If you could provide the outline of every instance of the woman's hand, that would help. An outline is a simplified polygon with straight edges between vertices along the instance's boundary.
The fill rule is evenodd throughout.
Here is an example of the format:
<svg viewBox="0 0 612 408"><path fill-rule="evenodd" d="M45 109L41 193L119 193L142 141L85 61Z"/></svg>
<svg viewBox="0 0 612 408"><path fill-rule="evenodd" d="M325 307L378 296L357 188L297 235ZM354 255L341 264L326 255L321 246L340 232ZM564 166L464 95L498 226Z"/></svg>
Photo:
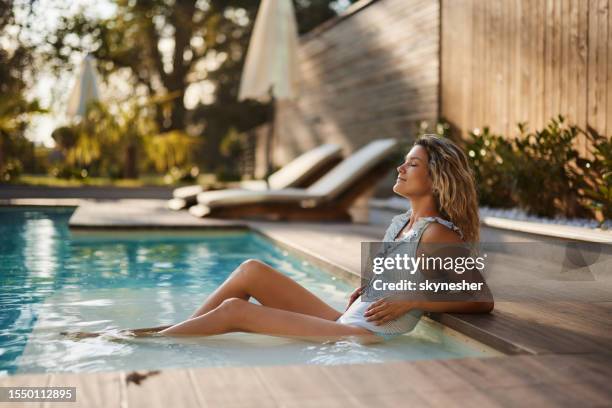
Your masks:
<svg viewBox="0 0 612 408"><path fill-rule="evenodd" d="M362 293L365 287L365 285L359 288L355 289L350 296L348 305L347 306L345 310L345 311L349 309L349 308L359 296L361 296Z"/></svg>
<svg viewBox="0 0 612 408"><path fill-rule="evenodd" d="M364 314L366 320L372 322L376 325L380 325L395 319L406 313L415 307L414 302L394 300L383 298L371 304Z"/></svg>

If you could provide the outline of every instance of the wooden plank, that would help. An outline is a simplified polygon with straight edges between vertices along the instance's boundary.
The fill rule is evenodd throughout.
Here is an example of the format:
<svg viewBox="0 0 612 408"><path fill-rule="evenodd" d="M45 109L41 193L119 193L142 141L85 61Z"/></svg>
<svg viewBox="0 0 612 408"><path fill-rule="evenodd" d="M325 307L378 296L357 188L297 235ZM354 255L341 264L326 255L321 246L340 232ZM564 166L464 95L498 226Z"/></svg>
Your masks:
<svg viewBox="0 0 612 408"><path fill-rule="evenodd" d="M606 136L612 139L612 0L609 0L608 5L608 28L607 51L607 70L606 84L607 104L607 111L606 118L607 116L606 129Z"/></svg>
<svg viewBox="0 0 612 408"><path fill-rule="evenodd" d="M608 38L608 19L609 9L608 0L599 0L597 8L598 20L598 30L599 36L597 44L597 53L598 57L597 62L597 87L595 93L597 108L597 118L595 121L595 127L604 135L606 131L607 119L607 78L610 64L607 53L608 47L606 39Z"/></svg>
<svg viewBox="0 0 612 408"><path fill-rule="evenodd" d="M499 357L483 359L477 358L472 358L457 360L444 360L444 364L457 375L465 379L479 388L513 388L527 385L552 384L589 383L604 388L607 384L607 380L612 374L611 356L604 354L588 354L568 355L548 354L540 356L525 355L509 357Z"/></svg>
<svg viewBox="0 0 612 408"><path fill-rule="evenodd" d="M549 105L545 107L545 113L544 122L540 124L540 127L546 124L550 118L555 117L561 113L561 98L562 100L561 87L563 86L562 69L563 60L562 35L563 29L562 10L563 2L556 0L553 4L552 23L553 25L550 40L552 50L551 57L552 55L551 66L552 66Z"/></svg>
<svg viewBox="0 0 612 408"><path fill-rule="evenodd" d="M474 44L472 48L471 59L473 61L472 68L472 78L469 97L471 101L472 111L468 125L467 123L468 132L477 127L481 126L482 108L483 104L481 86L483 79L481 74L484 63L483 58L483 45L482 12L483 2L472 2L472 36Z"/></svg>
<svg viewBox="0 0 612 408"><path fill-rule="evenodd" d="M509 113L510 109L509 96L511 90L510 71L513 67L512 44L511 19L512 19L511 11L511 0L504 0L499 2L498 12L499 14L499 42L495 45L499 50L498 98L498 120L500 124L500 132L507 138L509 134Z"/></svg>
<svg viewBox="0 0 612 408"><path fill-rule="evenodd" d="M570 116L570 104L575 104L574 100L570 101L570 91L571 87L570 80L570 72L573 68L573 61L570 60L570 36L571 32L570 19L570 0L559 0L561 17L560 22L560 49L561 53L559 69L560 71L560 81L559 85L560 97L560 105L559 112L571 121L575 120L571 114Z"/></svg>
<svg viewBox="0 0 612 408"><path fill-rule="evenodd" d="M579 78L578 71L580 66L578 44L578 32L579 28L578 9L578 4L573 0L568 0L566 7L566 15L567 26L564 32L564 37L566 41L566 57L567 62L565 88L565 107L570 123L577 124L577 112L578 84Z"/></svg>
<svg viewBox="0 0 612 408"><path fill-rule="evenodd" d="M189 374L195 388L207 406L215 407L219 406L228 407L275 407L277 404L272 397L261 378L257 375L254 367L224 367L222 368L210 368L190 369Z"/></svg>
<svg viewBox="0 0 612 408"><path fill-rule="evenodd" d="M446 0L440 1L441 7L440 11L441 15L440 62L440 116L450 122L456 121L453 109L453 93L454 89L457 85L453 73L455 72L451 68L454 62L453 53L455 46L452 41L450 34L454 27L452 16L454 15L452 9L453 3Z"/></svg>
<svg viewBox="0 0 612 408"><path fill-rule="evenodd" d="M540 384L536 385L530 385L513 388L494 388L489 391L488 396L502 406L511 406L558 407L566 407L570 408L580 406L602 406L602 398L598 390L585 390L586 385L578 384Z"/></svg>
<svg viewBox="0 0 612 408"><path fill-rule="evenodd" d="M469 128L471 117L475 104L471 97L471 80L473 64L480 64L480 61L474 61L472 57L472 2L468 0L448 1L443 2L444 8L442 12L442 55L441 66L442 74L441 91L442 99L441 114L451 125L453 130L465 135Z"/></svg>
<svg viewBox="0 0 612 408"><path fill-rule="evenodd" d="M491 127L493 125L492 120L493 120L492 113L493 94L495 71L492 66L494 62L494 57L492 52L493 48L492 25L492 12L493 2L483 2L483 35L485 39L483 51L483 80L481 90L484 102L482 112L481 123L477 126L482 127L488 126Z"/></svg>
<svg viewBox="0 0 612 408"><path fill-rule="evenodd" d="M51 375L49 385L55 387L76 387L76 402L67 402L63 403L53 402L45 402L42 407L49 408L62 408L79 407L88 408L113 406L114 407L121 407L125 402L125 386L121 381L123 377L120 372L104 372L106 373L72 374L64 373Z"/></svg>
<svg viewBox="0 0 612 408"><path fill-rule="evenodd" d="M554 73L556 68L555 63L555 40L554 36L555 26L555 8L556 0L548 0L546 4L546 9L545 20L546 24L545 39L545 57L544 61L545 67L545 71L544 80L545 82L543 99L540 101L538 106L541 111L540 121L532 124L532 128L540 127L548 118L551 111L554 111L554 103L553 88L557 88L558 86L554 79Z"/></svg>
<svg viewBox="0 0 612 408"><path fill-rule="evenodd" d="M329 375L323 366L272 366L268 367L254 367L257 375L269 390L273 398L283 407L296 406L325 406L340 407L359 404L359 400L350 392L339 386L334 377Z"/></svg>
<svg viewBox="0 0 612 408"><path fill-rule="evenodd" d="M508 87L507 110L507 137L512 137L515 132L515 127L519 117L518 113L520 105L518 101L520 89L520 76L521 72L520 53L520 32L519 28L521 8L521 2L518 0L510 0L508 3L508 14L509 24L508 28L509 36L509 54L510 62L508 65Z"/></svg>
<svg viewBox="0 0 612 408"><path fill-rule="evenodd" d="M605 133L606 129L607 99L606 85L607 77L607 67L608 7L608 0L591 0L589 3L589 35L588 42L589 46L588 95L588 124L601 133Z"/></svg>
<svg viewBox="0 0 612 408"><path fill-rule="evenodd" d="M547 65L546 56L547 45L546 40L547 18L547 3L542 1L535 0L538 18L536 24L537 41L536 42L534 61L536 61L535 82L534 86L536 90L533 107L534 115L533 120L530 125L533 130L545 122L545 117L544 106L546 102L546 83L545 79L547 74L546 69Z"/></svg>
<svg viewBox="0 0 612 408"><path fill-rule="evenodd" d="M5 387L44 387L49 385L51 378L51 374L26 374L24 375L19 375L0 377L0 386ZM38 408L43 406L43 402L8 402L6 403L0 403L0 406L24 408Z"/></svg>
<svg viewBox="0 0 612 408"><path fill-rule="evenodd" d="M602 352L609 349L610 335L600 333L596 323L586 321L582 326L578 325L579 319L583 318L588 319L590 314L598 309L594 306L585 308L577 317L568 317L562 321L554 316L555 304L544 308L531 304L521 306L517 303L497 301L493 315L453 315L462 321L487 332L495 335L534 353L577 353Z"/></svg>
<svg viewBox="0 0 612 408"><path fill-rule="evenodd" d="M421 390L418 390L414 392L424 399L425 403L425 406L438 407L456 407L458 408L468 406L481 407L495 407L499 406L485 393L479 392L475 392L471 390L462 390L446 392L439 392L433 391L425 392ZM406 394L395 395L396 406L400 406L399 405Z"/></svg>
<svg viewBox="0 0 612 408"><path fill-rule="evenodd" d="M585 131L587 127L587 102L588 86L587 77L588 67L587 63L588 59L588 2L575 1L573 5L575 10L577 10L577 24L574 53L575 53L576 69L575 95L576 110L576 124ZM586 156L586 139L583 135L579 140L577 144L580 153Z"/></svg>
<svg viewBox="0 0 612 408"><path fill-rule="evenodd" d="M486 99L484 114L484 123L491 128L492 132L498 132L497 113L498 104L497 97L498 84L497 80L499 59L498 54L499 49L496 45L497 28L499 27L499 22L497 18L497 8L500 2L487 2L485 7L486 13L485 15L486 21L485 25L486 29L485 34L487 39L486 44L486 53L487 57L486 66L485 84L484 82Z"/></svg>
<svg viewBox="0 0 612 408"><path fill-rule="evenodd" d="M474 107L474 102L471 98L471 89L473 85L473 65L480 63L471 58L473 51L474 44L473 12L474 5L472 1L468 0L460 3L460 9L462 13L459 19L464 25L463 47L459 50L463 64L463 68L461 74L461 99L459 103L461 110L459 122L455 124L461 132L462 136L466 137L471 127L472 112Z"/></svg>
<svg viewBox="0 0 612 408"><path fill-rule="evenodd" d="M527 63L527 67L524 73L525 86L527 89L524 95L529 99L524 101L528 111L525 113L523 121L527 121L530 129L535 129L541 123L541 107L545 102L543 92L539 91L544 84L540 82L539 74L543 68L543 52L541 32L545 25L541 10L544 5L542 2L531 0L523 18L527 20L528 27L525 39L527 50L526 54L528 59Z"/></svg>

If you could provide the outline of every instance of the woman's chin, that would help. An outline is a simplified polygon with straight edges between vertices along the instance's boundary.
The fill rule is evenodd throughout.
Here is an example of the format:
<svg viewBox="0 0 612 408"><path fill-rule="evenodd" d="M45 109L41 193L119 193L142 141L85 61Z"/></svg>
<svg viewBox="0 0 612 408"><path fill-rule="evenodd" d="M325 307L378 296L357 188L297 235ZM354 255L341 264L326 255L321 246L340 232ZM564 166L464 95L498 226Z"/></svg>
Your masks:
<svg viewBox="0 0 612 408"><path fill-rule="evenodd" d="M393 187L393 192L403 197L406 197L404 192L402 192L402 188L400 184L401 183L396 183Z"/></svg>

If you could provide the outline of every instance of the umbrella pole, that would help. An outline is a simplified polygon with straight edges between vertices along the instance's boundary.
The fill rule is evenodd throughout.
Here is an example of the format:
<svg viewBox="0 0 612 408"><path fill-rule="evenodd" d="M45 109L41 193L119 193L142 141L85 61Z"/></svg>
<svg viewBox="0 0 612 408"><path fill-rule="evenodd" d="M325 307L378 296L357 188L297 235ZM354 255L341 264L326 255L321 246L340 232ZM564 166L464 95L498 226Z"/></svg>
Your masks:
<svg viewBox="0 0 612 408"><path fill-rule="evenodd" d="M272 143L274 135L275 121L275 99L272 88L271 86L269 91L270 99L270 105L269 124L266 141L266 152L265 175L266 183L268 191L270 189L269 178L271 172L272 164Z"/></svg>

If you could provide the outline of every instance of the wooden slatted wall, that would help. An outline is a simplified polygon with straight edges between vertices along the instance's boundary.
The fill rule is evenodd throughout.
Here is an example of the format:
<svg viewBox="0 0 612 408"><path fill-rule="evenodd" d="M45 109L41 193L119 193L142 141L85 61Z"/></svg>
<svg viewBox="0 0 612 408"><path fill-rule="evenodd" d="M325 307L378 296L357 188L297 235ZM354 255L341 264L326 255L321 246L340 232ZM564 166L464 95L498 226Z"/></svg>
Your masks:
<svg viewBox="0 0 612 408"><path fill-rule="evenodd" d="M278 102L274 149L274 163L281 166L300 153L324 142L338 143L348 153L372 140L386 137L403 138L414 137L419 122L426 120L433 122L437 119L439 94L439 0L380 0L357 2L355 11L302 39L300 47L301 93L298 102Z"/></svg>
<svg viewBox="0 0 612 408"><path fill-rule="evenodd" d="M441 0L441 95L440 116L464 135L471 129L489 126L495 132L511 136L516 133L516 122L526 121L531 129L542 127L548 119L559 114L566 115L570 121L584 128L589 125L605 135L612 135L612 25L611 0ZM578 143L584 153L586 147L585 140Z"/></svg>

